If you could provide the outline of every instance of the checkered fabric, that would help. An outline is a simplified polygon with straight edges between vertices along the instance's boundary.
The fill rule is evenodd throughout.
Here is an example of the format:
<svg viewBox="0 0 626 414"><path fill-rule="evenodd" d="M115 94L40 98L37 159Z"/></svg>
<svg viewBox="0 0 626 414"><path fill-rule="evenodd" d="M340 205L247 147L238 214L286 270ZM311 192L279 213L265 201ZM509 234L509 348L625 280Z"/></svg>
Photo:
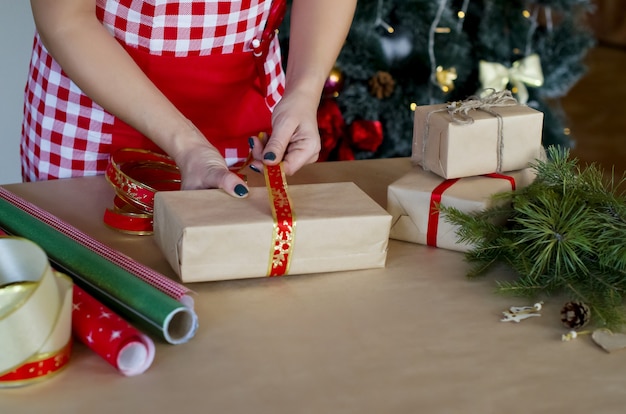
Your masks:
<svg viewBox="0 0 626 414"><path fill-rule="evenodd" d="M29 181L103 174L108 163L111 135L103 132L104 126L113 124L114 117L87 97L64 73L56 61L48 54L39 37L35 35L28 79L25 91L24 117L21 144L22 176L25 181ZM252 51L251 42L256 37L261 38L272 0L248 0L234 1L210 0L96 0L97 17L116 39L125 44L153 54L183 57L187 56L231 53ZM282 70L279 43L275 37L264 66L267 88L266 104L272 110L284 91L284 75ZM232 165L244 160L248 154L237 154L237 149L227 149L225 155L227 163Z"/></svg>

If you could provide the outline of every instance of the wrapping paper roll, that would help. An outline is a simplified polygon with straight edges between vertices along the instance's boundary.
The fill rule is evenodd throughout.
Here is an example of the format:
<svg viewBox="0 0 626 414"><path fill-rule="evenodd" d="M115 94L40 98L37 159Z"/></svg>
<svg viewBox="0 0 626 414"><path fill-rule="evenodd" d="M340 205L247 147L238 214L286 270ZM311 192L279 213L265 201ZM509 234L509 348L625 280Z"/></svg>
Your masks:
<svg viewBox="0 0 626 414"><path fill-rule="evenodd" d="M31 241L21 238L2 236L0 240L0 387L16 387L40 381L56 373L64 367L69 360L71 347L72 297L72 280L66 276L53 271L45 253L41 248Z"/></svg>
<svg viewBox="0 0 626 414"><path fill-rule="evenodd" d="M191 290L186 287L121 253L105 245L46 211L12 193L0 186L0 198L27 213L33 218L45 223L62 234L119 266L159 290L193 308L193 300L189 294Z"/></svg>
<svg viewBox="0 0 626 414"><path fill-rule="evenodd" d="M73 300L72 329L74 336L113 366L121 373L127 376L133 376L145 372L153 362L155 353L155 347L152 339L142 333L78 286L74 286L73 293Z"/></svg>
<svg viewBox="0 0 626 414"><path fill-rule="evenodd" d="M120 266L42 221L7 200L6 190L0 189L0 227L8 233L31 240L39 245L58 268L73 278L75 282L101 302L123 317L130 323L143 331L157 336L171 344L185 343L194 336L198 325L197 316L194 310L156 288L143 281Z"/></svg>

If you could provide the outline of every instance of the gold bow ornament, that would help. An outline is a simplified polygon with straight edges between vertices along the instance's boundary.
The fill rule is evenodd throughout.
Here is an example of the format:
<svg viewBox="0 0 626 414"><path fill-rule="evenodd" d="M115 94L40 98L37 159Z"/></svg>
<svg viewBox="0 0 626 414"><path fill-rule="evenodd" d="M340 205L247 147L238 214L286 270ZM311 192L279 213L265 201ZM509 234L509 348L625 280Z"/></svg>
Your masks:
<svg viewBox="0 0 626 414"><path fill-rule="evenodd" d="M21 386L45 379L61 370L69 360L72 340L71 329L73 282L69 277L52 270L46 254L38 245L24 238L12 237L0 237L0 388Z"/></svg>
<svg viewBox="0 0 626 414"><path fill-rule="evenodd" d="M479 63L479 77L482 90L493 90L500 91L506 89L510 83L513 87L513 91L517 96L518 103L527 104L529 96L527 86L534 87L541 87L544 81L539 54L532 54L513 63L510 68L496 62L488 62L482 59Z"/></svg>

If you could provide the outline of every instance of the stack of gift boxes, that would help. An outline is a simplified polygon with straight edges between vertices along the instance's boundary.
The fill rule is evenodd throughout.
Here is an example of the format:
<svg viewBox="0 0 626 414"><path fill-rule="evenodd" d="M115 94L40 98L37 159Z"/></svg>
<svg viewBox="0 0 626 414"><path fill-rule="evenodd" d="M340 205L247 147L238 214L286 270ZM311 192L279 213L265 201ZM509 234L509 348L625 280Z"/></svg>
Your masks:
<svg viewBox="0 0 626 414"><path fill-rule="evenodd" d="M544 154L542 144L543 113L505 97L497 101L482 100L478 98L447 104L421 106L416 108L411 160L413 164L412 170L389 186L387 208L393 219L389 238L459 251L469 251L472 246L460 241L457 234L458 227L446 221L444 214L439 213L439 206L453 207L467 214L485 209L492 205L494 195L528 186L535 179L535 172L531 165Z"/></svg>

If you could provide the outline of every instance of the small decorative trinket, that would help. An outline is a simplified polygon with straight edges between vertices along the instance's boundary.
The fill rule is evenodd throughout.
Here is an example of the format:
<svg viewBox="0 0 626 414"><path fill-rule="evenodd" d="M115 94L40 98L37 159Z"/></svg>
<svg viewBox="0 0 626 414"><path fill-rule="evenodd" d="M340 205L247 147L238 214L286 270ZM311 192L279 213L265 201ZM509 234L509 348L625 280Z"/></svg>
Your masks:
<svg viewBox="0 0 626 414"><path fill-rule="evenodd" d="M532 317L542 316L539 312L542 308L543 302L539 302L531 306L516 307L514 306L510 307L508 311L503 311L504 318L501 319L502 322L514 322L518 323L522 320Z"/></svg>
<svg viewBox="0 0 626 414"><path fill-rule="evenodd" d="M595 330L592 334L593 341L607 352L610 353L616 351L621 350L626 348L626 334L620 333L616 333L604 328Z"/></svg>

